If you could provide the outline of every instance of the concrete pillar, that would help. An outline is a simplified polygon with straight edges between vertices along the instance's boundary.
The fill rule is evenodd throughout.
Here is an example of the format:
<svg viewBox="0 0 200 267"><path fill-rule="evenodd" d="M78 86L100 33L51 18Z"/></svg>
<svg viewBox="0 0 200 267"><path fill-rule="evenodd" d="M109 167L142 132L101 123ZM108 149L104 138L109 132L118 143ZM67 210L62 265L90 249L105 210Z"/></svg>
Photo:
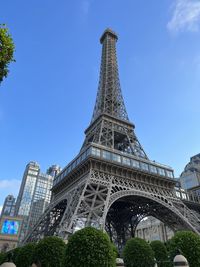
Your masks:
<svg viewBox="0 0 200 267"><path fill-rule="evenodd" d="M124 267L124 262L122 258L116 258L116 266L119 267Z"/></svg>
<svg viewBox="0 0 200 267"><path fill-rule="evenodd" d="M1 267L16 267L16 265L14 263L10 262L6 262L1 265L0 266Z"/></svg>
<svg viewBox="0 0 200 267"><path fill-rule="evenodd" d="M174 267L189 267L189 265L187 259L182 255L176 255L173 261Z"/></svg>

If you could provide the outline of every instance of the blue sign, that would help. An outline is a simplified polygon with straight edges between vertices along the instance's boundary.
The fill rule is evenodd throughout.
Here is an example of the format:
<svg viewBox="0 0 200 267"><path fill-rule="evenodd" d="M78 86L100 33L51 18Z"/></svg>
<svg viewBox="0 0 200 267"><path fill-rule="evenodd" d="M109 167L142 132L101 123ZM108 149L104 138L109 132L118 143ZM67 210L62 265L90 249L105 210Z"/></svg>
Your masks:
<svg viewBox="0 0 200 267"><path fill-rule="evenodd" d="M19 221L11 220L5 219L7 220L4 220L1 231L2 234L13 235L17 235L19 230L20 223Z"/></svg>

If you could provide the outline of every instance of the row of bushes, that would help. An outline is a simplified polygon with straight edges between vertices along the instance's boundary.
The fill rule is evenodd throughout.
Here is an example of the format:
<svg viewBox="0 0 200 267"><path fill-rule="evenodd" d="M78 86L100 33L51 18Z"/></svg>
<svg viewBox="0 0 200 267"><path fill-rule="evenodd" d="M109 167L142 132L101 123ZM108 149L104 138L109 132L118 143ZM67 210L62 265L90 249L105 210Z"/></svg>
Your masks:
<svg viewBox="0 0 200 267"><path fill-rule="evenodd" d="M123 256L126 267L144 267L148 266L150 267L154 267L155 263L155 258L157 263L158 267L170 267L174 266L173 264L173 260L176 255L180 253L185 256L189 263L189 267L200 267L200 236L192 232L188 231L180 231L175 234L173 238L166 242L165 244L160 241L152 241L150 244L144 240L137 238L132 238L127 242L123 252Z"/></svg>
<svg viewBox="0 0 200 267"><path fill-rule="evenodd" d="M117 249L110 241L107 235L101 231L89 227L76 232L75 234L71 236L67 245L59 237L46 237L37 244L35 243L30 243L22 247L17 248L10 252L0 254L0 264L8 260L10 256L17 267L29 267L33 262L42 267L78 267L82 266L89 267L112 267L116 266ZM181 252L188 260L190 267L200 267L200 238L198 235L191 232L184 231L176 233L174 237L165 244L159 241L152 241L150 244L144 240L137 238L133 238L128 241L123 251L123 257L126 267L142 267L146 266L153 267L156 259L158 267L168 267L172 266L172 261L177 252L178 248Z"/></svg>
<svg viewBox="0 0 200 267"><path fill-rule="evenodd" d="M0 264L4 262L11 257L13 262L15 263L17 267L29 267L32 263L36 263L37 266L46 267L78 267L82 266L93 267L112 267L116 266L115 261L117 255L117 251L113 244L111 243L107 234L99 230L89 227L88 227L76 232L70 237L69 241L66 246L63 240L59 238L54 236L50 237L46 237L37 243L30 243L22 247L19 247L10 252L0 254Z"/></svg>

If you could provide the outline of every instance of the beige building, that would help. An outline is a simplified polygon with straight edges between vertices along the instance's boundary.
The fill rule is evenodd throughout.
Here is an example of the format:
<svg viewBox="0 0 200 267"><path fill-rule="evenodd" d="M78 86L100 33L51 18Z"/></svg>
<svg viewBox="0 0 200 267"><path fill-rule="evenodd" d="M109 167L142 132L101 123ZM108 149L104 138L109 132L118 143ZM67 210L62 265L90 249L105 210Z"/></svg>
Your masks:
<svg viewBox="0 0 200 267"><path fill-rule="evenodd" d="M149 216L150 217L147 217L139 223L136 229L135 236L146 240L148 241L159 240L163 242L165 242L173 237L174 233L173 231L162 222L159 220L153 217Z"/></svg>
<svg viewBox="0 0 200 267"><path fill-rule="evenodd" d="M0 252L5 252L9 250L13 249L18 246L17 245L19 240L19 238L21 228L22 218L18 216L13 217L9 216L2 216L0 219Z"/></svg>
<svg viewBox="0 0 200 267"><path fill-rule="evenodd" d="M190 162L185 166L184 170L181 174L180 178L179 179L180 184L181 182L181 187L185 189L189 189L200 185L200 153L190 158Z"/></svg>

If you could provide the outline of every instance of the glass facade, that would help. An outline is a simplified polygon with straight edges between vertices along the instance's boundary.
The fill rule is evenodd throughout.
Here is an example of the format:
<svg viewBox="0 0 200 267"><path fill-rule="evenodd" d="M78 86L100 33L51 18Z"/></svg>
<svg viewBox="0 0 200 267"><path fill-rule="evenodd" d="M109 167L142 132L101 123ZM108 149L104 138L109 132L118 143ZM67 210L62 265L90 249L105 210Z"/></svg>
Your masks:
<svg viewBox="0 0 200 267"><path fill-rule="evenodd" d="M28 220L30 212L31 205L33 197L34 190L38 174L39 174L40 169L39 165L35 162L30 162L26 167L23 177L19 193L16 204L16 209L15 214L23 217L23 218L20 235L20 241L23 240L28 230Z"/></svg>
<svg viewBox="0 0 200 267"><path fill-rule="evenodd" d="M149 173L153 173L158 175L163 176L169 179L174 179L174 176L173 171L170 167L151 161L147 160L127 154L118 152L118 153L113 152L108 150L106 150L106 148L92 144L92 146L80 154L59 173L54 180L53 185L54 186L67 176L68 174L82 162L87 158L92 156L93 157L100 158L115 163L126 166L128 168L138 169Z"/></svg>
<svg viewBox="0 0 200 267"><path fill-rule="evenodd" d="M15 210L15 199L13 195L8 195L5 199L1 214L1 216L5 215L6 216L14 216Z"/></svg>
<svg viewBox="0 0 200 267"><path fill-rule="evenodd" d="M187 174L182 174L181 178L180 179L181 184L184 189L188 189L196 186L200 184L199 183L196 173L185 173Z"/></svg>
<svg viewBox="0 0 200 267"><path fill-rule="evenodd" d="M181 174L180 178L179 179L180 182L182 187L185 189L189 189L196 186L200 185L200 154L198 154L190 158L190 162L185 166L184 170Z"/></svg>
<svg viewBox="0 0 200 267"><path fill-rule="evenodd" d="M32 203L31 202L30 214L28 224L28 228L32 228L36 223L39 218L43 213L49 204L51 199L51 190L53 183L53 177L50 175L40 173L38 176L34 191Z"/></svg>
<svg viewBox="0 0 200 267"><path fill-rule="evenodd" d="M17 215L26 216L28 216L30 210L31 204L33 197L34 190L37 178L38 175L40 170L39 165L35 162L30 162L26 167L21 185L19 194L17 199L16 210Z"/></svg>
<svg viewBox="0 0 200 267"><path fill-rule="evenodd" d="M51 190L53 182L54 176L59 172L60 168L56 165L51 166L47 171L48 174L44 174L40 172L40 166L35 162L30 162L26 167L22 181L16 205L16 210L15 214L18 215L23 216L23 220L21 228L20 237L20 241L22 241L27 233L32 228L44 211L50 202L51 196Z"/></svg>

